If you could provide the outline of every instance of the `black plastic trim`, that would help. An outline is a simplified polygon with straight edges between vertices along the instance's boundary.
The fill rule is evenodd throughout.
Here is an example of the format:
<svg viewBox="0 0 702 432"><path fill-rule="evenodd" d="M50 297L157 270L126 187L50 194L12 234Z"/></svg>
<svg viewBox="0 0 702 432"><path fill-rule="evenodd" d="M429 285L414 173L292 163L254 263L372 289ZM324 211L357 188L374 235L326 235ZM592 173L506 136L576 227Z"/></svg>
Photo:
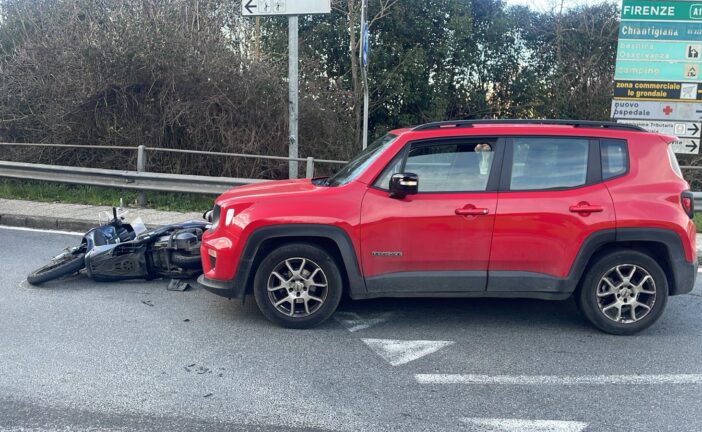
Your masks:
<svg viewBox="0 0 702 432"><path fill-rule="evenodd" d="M460 293L467 292L484 292L487 284L487 271L426 271L424 272L401 272L385 274L367 278L366 283L369 293L381 292L386 293L417 293L421 292L429 294L439 292L447 293L452 292Z"/></svg>
<svg viewBox="0 0 702 432"><path fill-rule="evenodd" d="M473 127L475 125L539 125L561 125L577 127L583 127L604 129L623 130L642 132L649 132L639 126L613 122L554 119L511 119L497 120L481 119L479 120L462 120L435 122L417 126L412 129L414 131L421 131L445 128Z"/></svg>
<svg viewBox="0 0 702 432"><path fill-rule="evenodd" d="M666 229L650 228L621 228L617 230L616 242L634 242L638 241L647 242L655 242L663 244L666 248L668 254L668 258L672 272L672 283L669 289L670 296L686 294L693 290L697 274L698 262L696 258L691 262L686 261L683 245L681 238L674 232Z"/></svg>
<svg viewBox="0 0 702 432"><path fill-rule="evenodd" d="M245 291L244 286L237 285L232 281L220 281L206 278L204 275L200 275L197 280L198 284L199 284L208 291L213 293L230 299L235 298L240 299L244 297Z"/></svg>
<svg viewBox="0 0 702 432"><path fill-rule="evenodd" d="M338 227L314 224L285 224L259 228L249 235L239 260L234 280L231 282L237 287L242 287L242 296L251 292L255 273L253 265L261 245L264 241L277 238L295 237L331 239L339 249L348 280L349 293L352 297L357 293L366 293L366 286L356 256L353 244L345 231Z"/></svg>

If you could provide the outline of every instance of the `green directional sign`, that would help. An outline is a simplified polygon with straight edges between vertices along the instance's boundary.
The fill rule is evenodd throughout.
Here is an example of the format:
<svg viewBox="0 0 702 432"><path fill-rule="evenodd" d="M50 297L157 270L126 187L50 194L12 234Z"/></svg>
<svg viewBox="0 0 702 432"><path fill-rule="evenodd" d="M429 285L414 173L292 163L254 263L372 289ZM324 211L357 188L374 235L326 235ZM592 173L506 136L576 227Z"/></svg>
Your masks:
<svg viewBox="0 0 702 432"><path fill-rule="evenodd" d="M622 9L622 20L642 20L665 21L679 21L698 20L702 21L702 1L658 1L636 0L625 0Z"/></svg>
<svg viewBox="0 0 702 432"><path fill-rule="evenodd" d="M698 153L702 118L702 41L702 0L691 1L623 0L615 76L614 99L612 105L612 118L619 120L646 124L648 130L656 130L679 136L681 140L675 151L681 153Z"/></svg>

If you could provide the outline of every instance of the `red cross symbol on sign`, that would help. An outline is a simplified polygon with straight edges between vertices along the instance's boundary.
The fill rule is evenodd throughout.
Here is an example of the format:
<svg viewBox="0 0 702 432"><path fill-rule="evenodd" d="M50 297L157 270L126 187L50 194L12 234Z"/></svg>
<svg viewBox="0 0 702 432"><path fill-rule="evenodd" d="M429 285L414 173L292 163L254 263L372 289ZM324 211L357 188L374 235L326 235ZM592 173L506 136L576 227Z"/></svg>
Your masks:
<svg viewBox="0 0 702 432"><path fill-rule="evenodd" d="M663 110L664 114L667 116L671 115L673 111L673 109L669 106L665 106L665 108Z"/></svg>

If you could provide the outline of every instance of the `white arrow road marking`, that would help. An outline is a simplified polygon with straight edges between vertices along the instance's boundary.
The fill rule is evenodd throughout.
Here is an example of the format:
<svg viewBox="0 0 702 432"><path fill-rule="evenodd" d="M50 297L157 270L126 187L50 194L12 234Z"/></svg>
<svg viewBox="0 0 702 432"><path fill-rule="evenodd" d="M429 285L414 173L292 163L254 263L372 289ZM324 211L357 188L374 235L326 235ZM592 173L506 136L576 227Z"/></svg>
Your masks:
<svg viewBox="0 0 702 432"><path fill-rule="evenodd" d="M55 230L39 229L23 227L19 227L0 225L0 229L6 229L8 230L23 231L55 234L68 235L81 236L85 235L84 233L76 232L65 231Z"/></svg>
<svg viewBox="0 0 702 432"><path fill-rule="evenodd" d="M393 366L402 365L435 352L447 346L454 344L454 341L437 341L415 340L399 340L377 339L362 339L369 347Z"/></svg>
<svg viewBox="0 0 702 432"><path fill-rule="evenodd" d="M498 376L463 374L415 374L415 380L421 384L456 384L479 385L612 385L619 384L640 385L663 384L702 384L702 374L673 374L651 375L605 375L583 376L516 376L496 375Z"/></svg>
<svg viewBox="0 0 702 432"><path fill-rule="evenodd" d="M337 312L334 316L334 318L351 332L359 331L387 321L394 315L392 312L362 316L354 312Z"/></svg>
<svg viewBox="0 0 702 432"><path fill-rule="evenodd" d="M462 418L461 422L477 426L479 426L481 431L489 432L581 432L589 425L586 423L570 421L536 420L514 419L492 419L470 418Z"/></svg>

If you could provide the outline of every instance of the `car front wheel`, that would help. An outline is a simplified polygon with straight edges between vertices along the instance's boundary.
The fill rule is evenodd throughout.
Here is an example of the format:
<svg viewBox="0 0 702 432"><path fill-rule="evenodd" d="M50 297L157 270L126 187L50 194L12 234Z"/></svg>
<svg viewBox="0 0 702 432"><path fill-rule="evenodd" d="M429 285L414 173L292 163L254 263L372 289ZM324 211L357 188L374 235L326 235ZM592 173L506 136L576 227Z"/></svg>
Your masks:
<svg viewBox="0 0 702 432"><path fill-rule="evenodd" d="M662 314L667 302L668 294L668 283L664 272L659 264L648 255L635 251L617 250L602 256L592 265L584 278L577 298L581 311L592 324L604 332L620 335L633 334L651 326Z"/></svg>
<svg viewBox="0 0 702 432"><path fill-rule="evenodd" d="M336 262L332 256L320 247L305 243L294 243L277 248L261 261L254 280L254 295L259 309L268 319L281 326L291 328L309 328L319 325L332 315L340 302L343 288L343 282Z"/></svg>

